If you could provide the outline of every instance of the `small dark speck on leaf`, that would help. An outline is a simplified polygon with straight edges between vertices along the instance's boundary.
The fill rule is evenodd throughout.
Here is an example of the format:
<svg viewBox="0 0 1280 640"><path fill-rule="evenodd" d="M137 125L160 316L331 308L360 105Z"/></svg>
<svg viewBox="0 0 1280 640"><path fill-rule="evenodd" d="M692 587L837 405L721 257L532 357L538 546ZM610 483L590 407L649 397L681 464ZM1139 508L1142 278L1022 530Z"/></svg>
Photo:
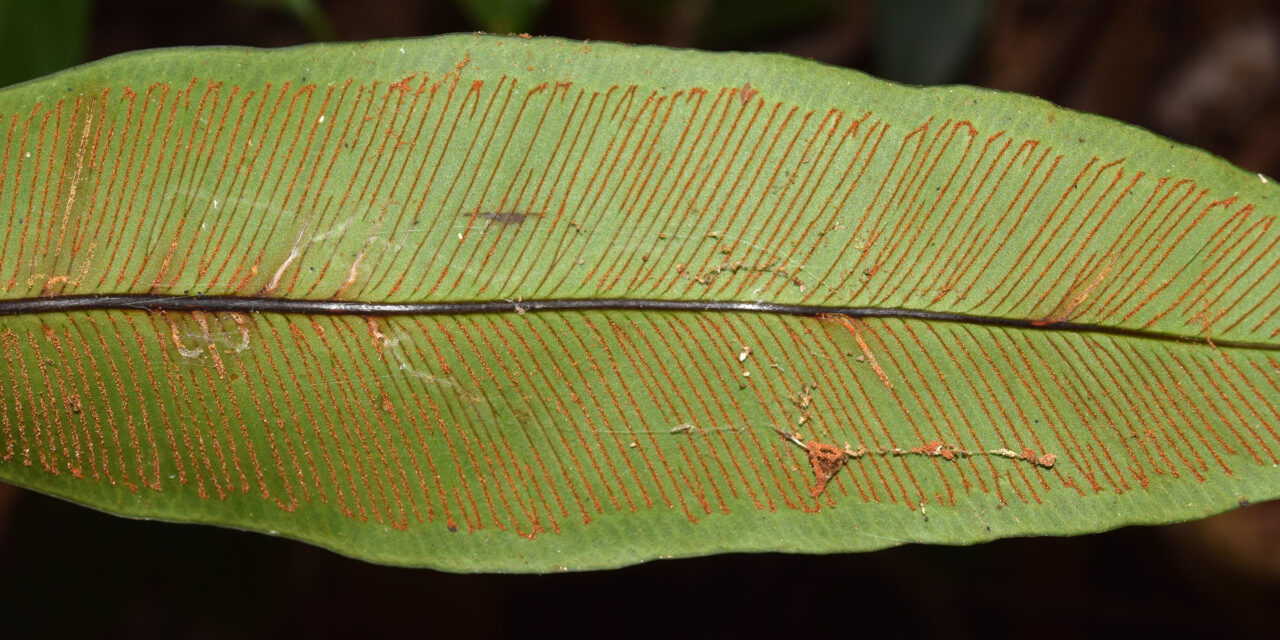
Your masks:
<svg viewBox="0 0 1280 640"><path fill-rule="evenodd" d="M1247 499L1245 498L1241 498L1238 502L1238 506L1241 507L1245 507L1250 506L1251 502Z"/></svg>

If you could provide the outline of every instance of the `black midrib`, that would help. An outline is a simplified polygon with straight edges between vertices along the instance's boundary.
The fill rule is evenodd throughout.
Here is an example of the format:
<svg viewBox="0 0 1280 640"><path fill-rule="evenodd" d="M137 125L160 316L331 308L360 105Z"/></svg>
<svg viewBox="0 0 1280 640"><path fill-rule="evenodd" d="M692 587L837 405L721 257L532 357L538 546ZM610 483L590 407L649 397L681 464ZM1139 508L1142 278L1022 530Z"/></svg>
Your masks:
<svg viewBox="0 0 1280 640"><path fill-rule="evenodd" d="M716 300L594 299L485 300L479 301L397 303L231 296L184 296L153 294L115 294L110 295L68 295L0 300L0 316L60 313L97 310L264 313L312 315L350 315L364 317L404 315L454 315L492 313L532 313L554 311L622 310L664 312L704 312L772 314L809 317L829 316L911 319L1042 331L1114 335L1162 341L1200 344L1222 349L1280 351L1280 344L1221 339L1071 321L1048 322L1044 320L897 308L823 306Z"/></svg>

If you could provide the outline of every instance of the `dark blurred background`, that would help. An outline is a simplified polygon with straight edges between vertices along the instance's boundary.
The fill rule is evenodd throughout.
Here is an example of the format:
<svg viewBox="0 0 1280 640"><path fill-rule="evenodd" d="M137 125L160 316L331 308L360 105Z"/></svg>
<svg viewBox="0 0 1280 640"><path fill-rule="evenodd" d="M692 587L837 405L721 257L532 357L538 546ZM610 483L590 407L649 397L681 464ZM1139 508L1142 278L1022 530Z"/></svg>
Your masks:
<svg viewBox="0 0 1280 640"><path fill-rule="evenodd" d="M124 520L0 484L0 632L9 637L172 638L555 635L581 630L608 636L848 635L874 633L955 637L1277 637L1280 625L1280 503L1257 504L1200 522L1164 527L1131 528L1085 537L1006 540L972 547L905 547L867 554L822 556L744 555L661 561L615 571L543 576L474 576L373 566L287 540L210 528ZM1071 108L1114 117L1205 148L1249 170L1280 176L1280 3L1258 0L365 0L0 0L0 86L121 52L164 46L226 44L277 47L322 40L359 40L480 30L701 48L787 52L913 84L965 83L1037 95Z"/></svg>

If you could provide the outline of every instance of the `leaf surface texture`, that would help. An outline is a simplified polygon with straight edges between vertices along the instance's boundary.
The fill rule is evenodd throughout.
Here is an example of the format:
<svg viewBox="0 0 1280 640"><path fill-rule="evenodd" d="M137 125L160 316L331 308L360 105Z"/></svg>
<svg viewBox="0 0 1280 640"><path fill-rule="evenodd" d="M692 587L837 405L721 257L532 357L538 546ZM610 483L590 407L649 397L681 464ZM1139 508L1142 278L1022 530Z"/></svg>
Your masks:
<svg viewBox="0 0 1280 640"><path fill-rule="evenodd" d="M0 478L124 515L221 524L289 535L374 561L460 570L550 571L733 550L850 551L910 542L967 543L1011 535L1084 533L1126 524L1180 521L1276 495L1280 382L1274 185L1213 158L1126 126L1026 98L966 88L911 89L791 58L470 35L282 50L174 50L125 55L0 92L0 358Z"/></svg>

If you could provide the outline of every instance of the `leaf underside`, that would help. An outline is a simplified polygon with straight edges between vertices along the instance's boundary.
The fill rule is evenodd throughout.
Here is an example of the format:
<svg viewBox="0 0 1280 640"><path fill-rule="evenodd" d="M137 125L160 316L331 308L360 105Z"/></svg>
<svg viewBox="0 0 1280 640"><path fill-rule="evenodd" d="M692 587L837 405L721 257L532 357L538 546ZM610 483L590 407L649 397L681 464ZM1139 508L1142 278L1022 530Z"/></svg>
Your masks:
<svg viewBox="0 0 1280 640"><path fill-rule="evenodd" d="M0 478L124 515L227 525L296 537L371 561L459 570L551 571L736 550L852 551L910 542L968 543L1012 535L1085 533L1131 523L1175 522L1276 495L1280 382L1274 185L1208 156L1129 127L1024 98L965 88L912 89L792 58L468 35L263 52L239 49L170 50L122 56L0 92L0 311ZM245 311L220 299L352 302L331 312ZM59 308L60 301L105 294L138 296L137 306ZM370 312L354 303L445 304L428 312ZM503 302L499 311L451 313L447 303ZM197 312L145 300L213 300ZM555 307L573 300L612 300L596 310ZM38 312L18 306L34 298L53 303ZM780 313L774 305L805 305L805 313Z"/></svg>

